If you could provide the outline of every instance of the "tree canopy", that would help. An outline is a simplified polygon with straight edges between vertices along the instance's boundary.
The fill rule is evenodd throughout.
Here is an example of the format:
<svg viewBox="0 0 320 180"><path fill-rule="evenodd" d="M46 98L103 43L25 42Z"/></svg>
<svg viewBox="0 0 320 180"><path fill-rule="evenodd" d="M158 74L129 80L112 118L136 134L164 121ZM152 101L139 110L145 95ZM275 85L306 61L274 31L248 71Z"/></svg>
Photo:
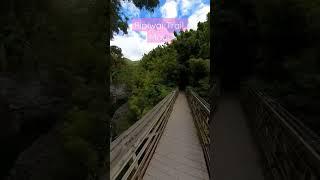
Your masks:
<svg viewBox="0 0 320 180"><path fill-rule="evenodd" d="M239 82L244 82L249 79L249 83L279 99L289 110L301 119L312 128L316 129L320 127L316 120L319 104L319 77L320 73L319 48L319 30L320 24L317 20L320 18L319 9L320 9L319 0L314 1L290 0L264 0L258 1L247 0L238 2L230 1L217 1L216 11L213 15L213 20L214 36L212 40L214 43L213 67L212 72L220 78L223 89L234 89L239 86Z"/></svg>
<svg viewBox="0 0 320 180"><path fill-rule="evenodd" d="M109 131L109 82L111 78L120 79L117 72L110 73L110 61L117 59L120 54L119 49L114 49L116 58L110 58L108 39L121 30L126 32L127 26L126 18L122 16L120 6L122 1L114 0L110 1L100 0L87 1L83 0L50 0L46 1L38 0L23 1L19 0L13 0L0 3L0 76L11 79L17 80L19 84L31 84L35 81L49 91L47 95L49 99L58 99L61 104L61 111L54 113L57 117L51 123L46 120L36 121L42 117L36 117L27 122L17 119L24 127L26 123L31 123L34 129L28 129L24 132L20 131L14 136L24 136L27 142L18 142L7 149L15 153L9 161L14 161L21 151L26 149L13 149L21 144L29 144L25 148L31 145L34 140L42 136L44 132L48 132L47 127L59 126L59 141L64 150L64 154L59 154L56 159L62 159L69 163L63 164L71 168L65 168L60 164L52 164L48 170L53 174L46 174L60 180L67 179L86 179L90 177L97 179L102 169L105 169L109 151L108 135ZM160 1L154 0L144 1L140 0L133 0L137 7L152 10ZM6 174L13 162L4 162L10 165L4 169ZM0 94L2 100L9 101L5 95ZM30 132L39 132L39 133L31 137ZM36 105L39 110L43 105ZM13 105L4 104L10 108ZM13 114L9 117L19 117ZM25 170L30 172L32 167ZM50 179L46 176L41 179ZM7 119L8 122L16 120ZM119 66L124 63L120 61Z"/></svg>

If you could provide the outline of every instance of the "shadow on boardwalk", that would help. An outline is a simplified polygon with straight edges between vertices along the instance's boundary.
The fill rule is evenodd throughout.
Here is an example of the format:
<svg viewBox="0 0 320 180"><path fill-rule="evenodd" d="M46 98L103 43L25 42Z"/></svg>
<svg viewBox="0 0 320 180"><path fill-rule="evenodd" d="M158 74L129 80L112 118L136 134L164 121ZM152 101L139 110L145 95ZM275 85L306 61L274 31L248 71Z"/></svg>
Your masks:
<svg viewBox="0 0 320 180"><path fill-rule="evenodd" d="M210 149L213 159L212 158L213 169L210 170L213 176L212 179L219 180L260 180L264 179L262 169L260 162L258 148L254 145L254 141L251 135L247 120L238 98L236 95L227 94L221 97L219 101L218 107L213 119L211 120L210 129L211 145Z"/></svg>
<svg viewBox="0 0 320 180"><path fill-rule="evenodd" d="M160 140L157 148L154 154L144 177L144 180L208 180L209 178L205 161L202 149L193 120L190 107L189 106L185 94L181 91L177 98L163 135Z"/></svg>

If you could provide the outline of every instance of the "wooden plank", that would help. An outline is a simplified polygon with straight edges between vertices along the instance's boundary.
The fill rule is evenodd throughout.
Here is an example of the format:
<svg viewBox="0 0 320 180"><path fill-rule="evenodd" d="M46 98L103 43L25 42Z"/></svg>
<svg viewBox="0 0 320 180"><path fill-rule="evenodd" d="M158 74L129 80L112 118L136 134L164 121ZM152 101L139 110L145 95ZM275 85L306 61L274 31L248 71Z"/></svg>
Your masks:
<svg viewBox="0 0 320 180"><path fill-rule="evenodd" d="M209 177L205 159L195 125L187 100L183 92L180 92L166 126L163 130L165 135L161 137L155 153L147 169L145 180L150 179L192 179L196 180L200 179L205 180L209 180Z"/></svg>
<svg viewBox="0 0 320 180"><path fill-rule="evenodd" d="M187 91L187 97L193 116L198 133L205 158L209 174L210 176L210 170L209 172L210 166L210 161L209 148L210 144L209 129L209 121L208 121L210 113L210 108L208 103L192 90L192 89L188 88Z"/></svg>
<svg viewBox="0 0 320 180"><path fill-rule="evenodd" d="M111 143L111 160L110 164L111 170L111 179L117 179L119 175L123 177L120 179L135 178L136 174L141 174L139 172L144 163L145 159L143 159L139 164L138 160L143 156L147 156L151 153L148 149L150 143L154 144L155 140L151 141L150 134L154 134L158 127L163 125L163 121L165 121L165 118L172 108L173 103L175 100L177 93L177 89L168 95L151 110L142 118L127 130ZM142 146L137 155L136 153L137 149ZM155 136L161 136L160 132ZM144 145L142 144L145 140L146 142ZM127 167L129 162L132 163Z"/></svg>
<svg viewBox="0 0 320 180"><path fill-rule="evenodd" d="M319 136L306 127L302 122L293 116L278 103L277 102L261 92L251 88L247 88L243 91L246 110L248 115L250 116L253 133L254 133L264 158L266 166L265 167L266 174L272 178L281 179L316 179L320 178L320 149ZM280 160L278 154L282 154Z"/></svg>

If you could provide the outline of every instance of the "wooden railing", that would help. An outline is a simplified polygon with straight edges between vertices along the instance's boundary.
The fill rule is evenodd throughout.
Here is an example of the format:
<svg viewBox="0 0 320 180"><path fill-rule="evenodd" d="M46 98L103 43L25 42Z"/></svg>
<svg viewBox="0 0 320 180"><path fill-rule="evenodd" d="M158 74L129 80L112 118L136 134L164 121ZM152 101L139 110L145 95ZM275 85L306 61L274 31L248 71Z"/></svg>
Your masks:
<svg viewBox="0 0 320 180"><path fill-rule="evenodd" d="M284 109L281 105L264 94L256 90L247 88L244 92L243 106L244 105L250 120L250 123L255 139L259 146L262 153L264 162L267 179L286 180L313 180L320 179L320 137L314 133L297 119Z"/></svg>
<svg viewBox="0 0 320 180"><path fill-rule="evenodd" d="M145 172L154 152L167 123L168 119L173 107L173 105L178 94L177 89L168 95L143 117L111 143L110 166L110 172L111 180L130 179L142 179Z"/></svg>
<svg viewBox="0 0 320 180"><path fill-rule="evenodd" d="M208 103L197 94L190 88L187 88L186 94L187 96L188 102L192 111L194 121L195 121L196 128L197 128L201 144L204 154L208 170L209 173L210 162L209 149L210 144L209 129L209 123L210 107Z"/></svg>

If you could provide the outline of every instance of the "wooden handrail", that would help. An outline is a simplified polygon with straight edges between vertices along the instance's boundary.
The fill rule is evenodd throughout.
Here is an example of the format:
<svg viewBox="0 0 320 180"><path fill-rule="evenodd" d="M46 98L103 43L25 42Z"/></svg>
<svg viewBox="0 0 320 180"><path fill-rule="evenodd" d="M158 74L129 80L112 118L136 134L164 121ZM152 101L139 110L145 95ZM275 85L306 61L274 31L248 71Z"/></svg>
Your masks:
<svg viewBox="0 0 320 180"><path fill-rule="evenodd" d="M210 177L210 159L209 148L210 144L209 129L209 123L210 107L208 103L190 88L187 88L186 94L187 96L188 102L190 106L192 113L193 117L197 130L201 144L204 154L206 162L209 175Z"/></svg>
<svg viewBox="0 0 320 180"><path fill-rule="evenodd" d="M251 88L246 88L244 91L244 105L250 120L251 128L262 153L265 163L266 177L273 179L288 179L307 180L320 179L320 160L319 147L320 139L318 135L314 133L299 120L292 115L273 99L259 91Z"/></svg>
<svg viewBox="0 0 320 180"><path fill-rule="evenodd" d="M110 152L110 176L111 180L130 179L142 179L148 165L151 159L157 145L163 132L177 96L178 94L178 90L175 90L168 95L151 110L144 116L127 130L124 132L111 143Z"/></svg>

